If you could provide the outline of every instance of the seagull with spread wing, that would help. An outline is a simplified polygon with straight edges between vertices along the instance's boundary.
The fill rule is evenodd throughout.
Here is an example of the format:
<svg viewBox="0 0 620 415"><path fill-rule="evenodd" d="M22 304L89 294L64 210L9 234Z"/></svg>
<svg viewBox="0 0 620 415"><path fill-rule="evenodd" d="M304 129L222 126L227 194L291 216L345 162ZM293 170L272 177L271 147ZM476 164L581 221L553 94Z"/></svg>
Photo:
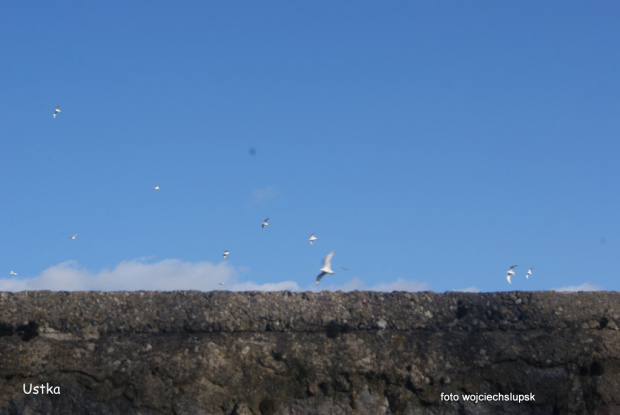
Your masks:
<svg viewBox="0 0 620 415"><path fill-rule="evenodd" d="M53 118L55 119L58 113L62 112L61 111L59 106L57 106L54 111L53 114Z"/></svg>
<svg viewBox="0 0 620 415"><path fill-rule="evenodd" d="M511 276L512 276L515 274L514 269L519 265L514 265L516 266L511 266L509 270L508 269L506 278L509 284L511 283Z"/></svg>
<svg viewBox="0 0 620 415"><path fill-rule="evenodd" d="M333 250L326 256L323 262L323 267L320 269L321 273L317 276L315 285L319 285L320 282L324 275L329 274L334 274L334 271L332 271L331 266L331 260L333 256L335 251Z"/></svg>
<svg viewBox="0 0 620 415"><path fill-rule="evenodd" d="M309 243L314 246L314 241L318 239L316 238L314 233L312 233L309 238Z"/></svg>

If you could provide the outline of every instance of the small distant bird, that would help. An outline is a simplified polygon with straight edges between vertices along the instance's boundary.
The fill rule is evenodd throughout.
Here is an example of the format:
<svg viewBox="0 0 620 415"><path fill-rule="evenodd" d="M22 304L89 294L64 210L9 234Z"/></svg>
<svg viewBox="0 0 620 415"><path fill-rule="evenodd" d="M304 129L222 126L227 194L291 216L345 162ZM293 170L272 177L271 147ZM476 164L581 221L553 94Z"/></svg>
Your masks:
<svg viewBox="0 0 620 415"><path fill-rule="evenodd" d="M262 224L262 228L264 228L264 227L269 225L268 220L271 218L267 218L267 220L266 218Z"/></svg>
<svg viewBox="0 0 620 415"><path fill-rule="evenodd" d="M350 270L348 269L350 268L340 267L342 270L346 271Z"/></svg>
<svg viewBox="0 0 620 415"><path fill-rule="evenodd" d="M220 282L219 281L218 285L222 286L226 284L224 282Z"/></svg>
<svg viewBox="0 0 620 415"><path fill-rule="evenodd" d="M334 274L334 271L332 271L331 266L331 260L333 256L335 251L331 251L325 258L323 262L323 267L320 269L321 273L317 276L315 285L318 285L325 274Z"/></svg>
<svg viewBox="0 0 620 415"><path fill-rule="evenodd" d="M14 271L12 269L10 272L10 275L15 276L16 276L19 274Z"/></svg>
<svg viewBox="0 0 620 415"><path fill-rule="evenodd" d="M59 106L57 106L54 111L53 114L53 118L55 119L58 113L62 112L61 111Z"/></svg>
<svg viewBox="0 0 620 415"><path fill-rule="evenodd" d="M312 233L309 238L309 243L314 246L314 241L318 239L316 238L314 233Z"/></svg>
<svg viewBox="0 0 620 415"><path fill-rule="evenodd" d="M77 233L72 236L70 236L67 238L74 240L75 240L78 235Z"/></svg>
<svg viewBox="0 0 620 415"><path fill-rule="evenodd" d="M226 250L225 252L224 250L223 257L225 259L227 259L227 257L230 253L230 251Z"/></svg>
<svg viewBox="0 0 620 415"><path fill-rule="evenodd" d="M516 266L511 266L509 270L508 269L506 278L509 284L511 283L511 276L515 274L515 272L513 270L514 268L518 266L519 265L514 265Z"/></svg>
<svg viewBox="0 0 620 415"><path fill-rule="evenodd" d="M529 279L529 276L533 274L532 273L533 268L531 268L527 271L526 275L526 279Z"/></svg>
<svg viewBox="0 0 620 415"><path fill-rule="evenodd" d="M155 186L154 186L153 190L157 191L158 190L161 188L157 185Z"/></svg>

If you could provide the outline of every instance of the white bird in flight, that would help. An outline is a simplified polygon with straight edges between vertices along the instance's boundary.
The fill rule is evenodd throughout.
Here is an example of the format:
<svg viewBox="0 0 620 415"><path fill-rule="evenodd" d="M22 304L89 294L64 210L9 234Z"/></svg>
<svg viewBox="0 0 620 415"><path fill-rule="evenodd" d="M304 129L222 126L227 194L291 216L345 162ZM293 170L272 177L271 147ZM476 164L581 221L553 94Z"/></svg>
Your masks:
<svg viewBox="0 0 620 415"><path fill-rule="evenodd" d="M267 220L266 218L262 224L262 228L264 228L264 227L269 225L268 220L271 218L267 218Z"/></svg>
<svg viewBox="0 0 620 415"><path fill-rule="evenodd" d="M226 284L224 282L220 282L219 281L218 285L222 286Z"/></svg>
<svg viewBox="0 0 620 415"><path fill-rule="evenodd" d="M154 186L153 190L157 191L158 190L161 188L157 185L155 186Z"/></svg>
<svg viewBox="0 0 620 415"><path fill-rule="evenodd" d="M57 106L54 111L53 114L53 118L55 119L58 113L62 112L61 111L59 106Z"/></svg>
<svg viewBox="0 0 620 415"><path fill-rule="evenodd" d="M309 243L314 246L314 241L318 238L316 238L314 233L312 233L309 238Z"/></svg>
<svg viewBox="0 0 620 415"><path fill-rule="evenodd" d="M334 271L332 271L331 266L331 260L333 256L335 251L331 251L325 258L323 262L323 267L320 269L321 273L317 276L315 285L318 285L325 274L334 274Z"/></svg>
<svg viewBox="0 0 620 415"><path fill-rule="evenodd" d="M10 275L15 276L16 276L19 274L14 271L12 269L10 272Z"/></svg>
<svg viewBox="0 0 620 415"><path fill-rule="evenodd" d="M526 279L529 279L529 276L532 275L532 269L534 268L530 268L527 272L526 275Z"/></svg>
<svg viewBox="0 0 620 415"><path fill-rule="evenodd" d="M230 253L230 251L226 250L225 252L224 250L223 257L225 259L227 259L227 257Z"/></svg>
<svg viewBox="0 0 620 415"><path fill-rule="evenodd" d="M70 236L67 238L74 240L75 240L78 235L77 233L72 236Z"/></svg>
<svg viewBox="0 0 620 415"><path fill-rule="evenodd" d="M508 269L506 278L509 284L511 283L511 276L515 274L514 270L513 269L519 265L514 265L516 266L511 266L509 270Z"/></svg>

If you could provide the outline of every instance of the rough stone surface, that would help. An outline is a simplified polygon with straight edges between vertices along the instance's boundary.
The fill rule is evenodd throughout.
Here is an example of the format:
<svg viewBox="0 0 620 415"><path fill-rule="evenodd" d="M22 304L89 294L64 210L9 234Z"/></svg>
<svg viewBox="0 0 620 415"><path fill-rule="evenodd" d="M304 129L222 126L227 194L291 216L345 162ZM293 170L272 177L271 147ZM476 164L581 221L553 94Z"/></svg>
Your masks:
<svg viewBox="0 0 620 415"><path fill-rule="evenodd" d="M42 292L0 293L0 414L192 414L199 415L370 414L620 414L620 292L579 293L519 292L480 294L456 293L298 292ZM462 394L534 394L535 402L464 402ZM31 385L59 386L60 395L23 393ZM442 401L441 393L459 395L459 401Z"/></svg>

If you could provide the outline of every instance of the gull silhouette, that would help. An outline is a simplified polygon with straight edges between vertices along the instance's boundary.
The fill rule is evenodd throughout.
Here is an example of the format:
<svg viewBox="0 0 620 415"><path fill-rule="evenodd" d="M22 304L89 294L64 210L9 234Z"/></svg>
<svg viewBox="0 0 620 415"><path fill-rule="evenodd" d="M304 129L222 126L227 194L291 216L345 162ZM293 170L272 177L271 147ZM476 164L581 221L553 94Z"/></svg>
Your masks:
<svg viewBox="0 0 620 415"><path fill-rule="evenodd" d="M511 268L507 271L507 274L506 278L509 284L511 283L511 276L515 274L515 272L513 270L514 268L518 266L519 265L515 265L513 266L509 267Z"/></svg>
<svg viewBox="0 0 620 415"><path fill-rule="evenodd" d="M309 238L309 243L314 246L314 241L318 238L316 238L314 233L312 233Z"/></svg>
<svg viewBox="0 0 620 415"><path fill-rule="evenodd" d="M323 267L320 269L321 273L317 276L315 285L319 285L320 282L324 275L329 274L334 274L334 271L332 271L331 266L331 260L335 252L333 249L327 256L326 256L323 262Z"/></svg>

